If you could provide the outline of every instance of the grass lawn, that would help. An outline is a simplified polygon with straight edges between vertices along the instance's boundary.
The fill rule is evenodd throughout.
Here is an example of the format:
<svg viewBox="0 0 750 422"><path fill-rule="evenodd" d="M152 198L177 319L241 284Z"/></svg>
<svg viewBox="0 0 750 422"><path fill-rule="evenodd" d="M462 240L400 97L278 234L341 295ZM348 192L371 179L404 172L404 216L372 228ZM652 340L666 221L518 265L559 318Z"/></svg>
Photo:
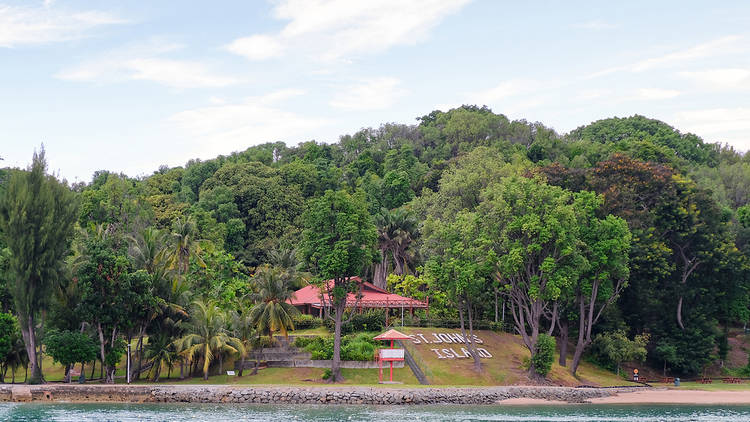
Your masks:
<svg viewBox="0 0 750 422"><path fill-rule="evenodd" d="M524 359L529 358L529 353L518 336L505 333L497 333L490 331L476 331L475 333L484 342L476 346L486 349L493 357L482 359L483 370L481 374L476 374L473 369L473 358L440 358L432 349L437 349L442 355L442 348L451 349L459 354L463 344L425 343L416 344L408 343L406 346L433 385L496 385L527 384L531 382L522 366ZM634 384L615 375L611 372L586 362L580 364L577 378L572 376L566 368L559 366L556 359L547 378L556 384L575 386L579 385L610 386L629 385ZM432 333L461 333L458 329L402 327L398 329L408 334L420 333L431 342L434 338Z"/></svg>
<svg viewBox="0 0 750 422"><path fill-rule="evenodd" d="M210 376L207 382L200 377L191 378L180 380L174 377L168 380L162 378L161 383L186 384L192 385L209 384L248 385L320 385L324 383L322 376L326 368L267 368L259 371L257 375L249 375L251 371L245 371L243 377L222 375ZM350 385L378 385L378 369L342 369L342 374L345 379L343 384ZM394 381L401 382L406 385L415 385L419 384L408 367L407 367L394 369ZM388 378L388 372L384 368L384 378ZM143 380L138 383L151 383Z"/></svg>
<svg viewBox="0 0 750 422"><path fill-rule="evenodd" d="M327 336L331 334L329 330L324 326L322 327L310 328L291 331L288 334L294 336L299 335L308 335Z"/></svg>
<svg viewBox="0 0 750 422"><path fill-rule="evenodd" d="M702 384L698 382L681 382L680 387L675 387L673 383L648 383L655 387L666 387L672 389L678 390L682 389L689 390L718 391L746 391L750 390L750 384L746 381L742 384L727 384L720 381L722 380L714 380L713 384Z"/></svg>

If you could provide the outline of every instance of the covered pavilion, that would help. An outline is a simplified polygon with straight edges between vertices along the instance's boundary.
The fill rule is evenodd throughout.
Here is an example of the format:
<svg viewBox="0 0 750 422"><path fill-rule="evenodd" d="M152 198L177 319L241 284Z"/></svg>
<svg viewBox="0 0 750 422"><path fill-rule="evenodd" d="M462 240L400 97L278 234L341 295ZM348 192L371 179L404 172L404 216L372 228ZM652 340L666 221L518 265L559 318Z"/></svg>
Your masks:
<svg viewBox="0 0 750 422"><path fill-rule="evenodd" d="M360 277L356 276L348 279L359 283L361 297L357 301L357 295L348 292L346 303L346 307L361 312L367 309L398 309L402 311L409 311L412 316L415 309L424 309L429 310L429 299L423 302L415 299L388 292L367 281L363 281ZM293 298L288 301L302 313L322 317L330 305L328 294L315 285L309 285L296 291ZM334 283L330 279L327 283Z"/></svg>

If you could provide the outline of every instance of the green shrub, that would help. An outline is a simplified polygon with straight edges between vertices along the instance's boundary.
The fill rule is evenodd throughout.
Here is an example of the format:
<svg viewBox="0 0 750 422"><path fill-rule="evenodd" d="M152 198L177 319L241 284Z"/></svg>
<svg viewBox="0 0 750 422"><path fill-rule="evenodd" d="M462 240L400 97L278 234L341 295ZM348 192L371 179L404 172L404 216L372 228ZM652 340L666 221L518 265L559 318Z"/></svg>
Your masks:
<svg viewBox="0 0 750 422"><path fill-rule="evenodd" d="M296 337L293 343L293 346L299 348L303 349L312 342L315 338L311 337Z"/></svg>
<svg viewBox="0 0 750 422"><path fill-rule="evenodd" d="M332 372L330 368L326 368L328 369L325 369L322 375L322 379L325 380L327 380L331 378L332 374Z"/></svg>
<svg viewBox="0 0 750 422"><path fill-rule="evenodd" d="M350 334L354 332L371 331L379 331L385 329L385 312L381 310L369 310L359 314L355 314L350 322L342 325L342 335ZM325 322L329 330L333 331L334 327L334 322L328 318ZM348 319L348 315L343 317Z"/></svg>
<svg viewBox="0 0 750 422"><path fill-rule="evenodd" d="M292 317L295 329L306 329L317 328L325 325L324 320L320 318L315 317L311 315L303 314L296 314Z"/></svg>
<svg viewBox="0 0 750 422"><path fill-rule="evenodd" d="M649 340L649 334L636 335L632 341L628 339L624 330L619 330L611 332L598 334L594 340L592 345L591 352L592 357L598 362L604 366L616 369L618 376L620 373L620 366L622 362L635 360L640 361L644 361L647 354L646 346Z"/></svg>
<svg viewBox="0 0 750 422"><path fill-rule="evenodd" d="M355 336L349 336L343 339L342 340L342 349L341 356L342 360L355 361L368 361L373 360L376 347L375 342L369 334L360 334Z"/></svg>
<svg viewBox="0 0 750 422"><path fill-rule="evenodd" d="M554 337L544 334L540 334L537 340L536 348L536 352L532 360L535 372L544 377L548 374L551 369L553 363L556 344Z"/></svg>
<svg viewBox="0 0 750 422"><path fill-rule="evenodd" d="M376 347L375 341L371 338L370 334L346 335L342 338L341 355L342 360L368 361L373 360ZM330 360L333 356L333 337L325 337L303 338L296 338L293 346L301 348L310 353L313 360Z"/></svg>

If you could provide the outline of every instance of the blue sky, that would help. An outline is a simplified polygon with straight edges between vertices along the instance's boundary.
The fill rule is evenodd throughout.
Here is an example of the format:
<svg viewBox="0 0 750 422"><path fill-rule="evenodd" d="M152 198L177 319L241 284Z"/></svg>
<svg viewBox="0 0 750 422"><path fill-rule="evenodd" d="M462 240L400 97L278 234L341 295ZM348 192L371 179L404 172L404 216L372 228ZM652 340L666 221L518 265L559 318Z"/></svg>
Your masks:
<svg viewBox="0 0 750 422"><path fill-rule="evenodd" d="M268 141L284 141L291 145L312 139L333 143L340 135L387 122L415 123L415 117L464 104L485 105L512 118L540 121L562 133L601 118L639 114L661 119L685 132L694 132L710 142L726 142L743 151L750 149L750 2L659 1L598 2L517 2L493 0L401 0L155 1L0 1L0 154L3 165L26 167L35 148L44 143L51 169L71 181L89 181L94 170L106 169L134 176L150 174L161 165L182 165L190 158L207 159Z"/></svg>

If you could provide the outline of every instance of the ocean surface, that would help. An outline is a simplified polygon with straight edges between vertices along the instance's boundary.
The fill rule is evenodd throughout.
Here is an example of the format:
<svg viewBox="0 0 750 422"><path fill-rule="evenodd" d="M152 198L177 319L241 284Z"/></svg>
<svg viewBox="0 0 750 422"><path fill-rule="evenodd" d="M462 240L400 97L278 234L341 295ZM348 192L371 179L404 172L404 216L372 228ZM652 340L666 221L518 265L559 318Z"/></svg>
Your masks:
<svg viewBox="0 0 750 422"><path fill-rule="evenodd" d="M230 421L302 421L306 422L327 421L384 421L391 422L410 421L630 421L750 421L750 406L607 405L519 406L403 406L396 407L378 406L349 406L271 405L197 404L91 404L37 403L28 404L0 403L0 420L7 421Z"/></svg>

